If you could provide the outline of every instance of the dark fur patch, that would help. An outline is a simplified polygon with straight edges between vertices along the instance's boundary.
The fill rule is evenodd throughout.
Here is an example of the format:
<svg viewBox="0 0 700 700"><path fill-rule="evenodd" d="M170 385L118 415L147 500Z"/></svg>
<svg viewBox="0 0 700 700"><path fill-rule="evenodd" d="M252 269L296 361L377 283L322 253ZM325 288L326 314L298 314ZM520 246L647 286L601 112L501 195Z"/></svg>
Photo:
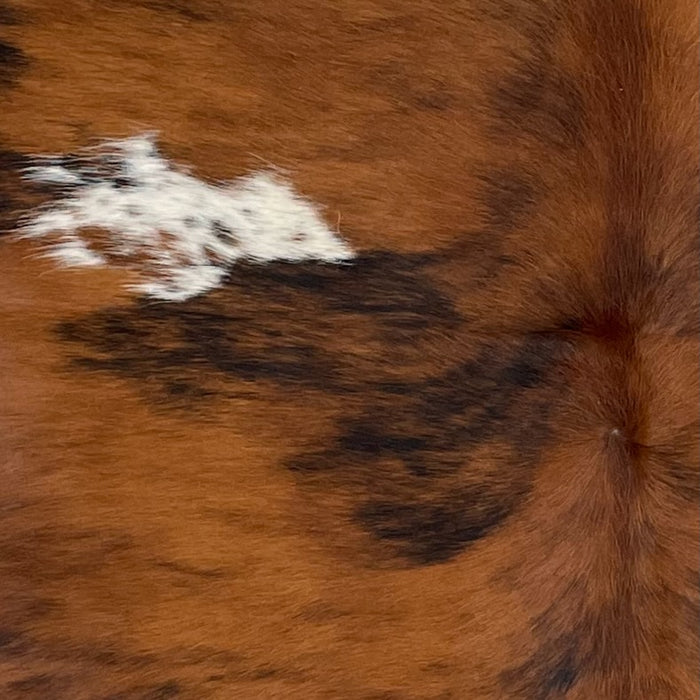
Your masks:
<svg viewBox="0 0 700 700"><path fill-rule="evenodd" d="M430 473L431 467L438 473L444 473L445 468L456 469L467 461L471 450L492 439L513 443L523 455L538 448L536 441L545 413L537 411L531 414L520 410L518 399L523 392L547 381L549 369L560 361L564 348L557 340L546 337L534 337L523 342L504 342L502 347L488 342L474 359L429 379L365 386L375 397L376 409L368 408L361 418L346 422L335 446L325 455L295 461L293 468L303 470L332 468L359 455L366 459L391 457L403 460L410 472L419 474ZM526 442L521 439L530 432Z"/></svg>
<svg viewBox="0 0 700 700"><path fill-rule="evenodd" d="M379 539L398 545L398 552L414 563L424 565L444 562L458 554L468 545L486 536L512 512L515 498L503 498L504 494L495 492L487 485L483 488L476 487L463 489L445 496L444 500L435 498L421 502L371 500L356 508L355 515L358 521Z"/></svg>
<svg viewBox="0 0 700 700"><path fill-rule="evenodd" d="M19 633L7 628L0 628L0 648L5 654L7 649L13 645L20 637Z"/></svg>
<svg viewBox="0 0 700 700"><path fill-rule="evenodd" d="M577 635L569 634L546 642L522 665L504 672L501 676L501 681L509 697L527 700L554 700L566 697L567 692L574 687L579 675L579 644Z"/></svg>
<svg viewBox="0 0 700 700"><path fill-rule="evenodd" d="M562 148L569 148L580 144L583 138L584 114L581 95L575 82L560 68L549 62L546 57L534 57L523 61L516 69L498 80L491 97L493 109L502 128L507 127L507 133L512 136L520 132L533 137L547 145Z"/></svg>
<svg viewBox="0 0 700 700"><path fill-rule="evenodd" d="M171 698L175 698L181 694L181 687L176 681L172 680L151 690L144 695L144 700L168 700Z"/></svg>
<svg viewBox="0 0 700 700"><path fill-rule="evenodd" d="M516 170L497 170L483 175L484 188L481 197L487 216L486 223L489 228L499 232L507 232L525 223L529 214L534 210L536 202L536 189L532 182L532 178L522 171Z"/></svg>
<svg viewBox="0 0 700 700"><path fill-rule="evenodd" d="M170 393L192 395L213 390L201 379L212 373L245 380L268 380L276 383L300 384L338 393L355 386L358 380L349 369L347 357L324 350L332 325L345 316L347 324L360 317L370 316L373 321L370 334L380 341L407 345L420 340L426 333L451 327L458 320L450 301L443 297L422 274L425 261L384 254L360 259L351 266L338 267L314 264L239 265L226 288L208 297L176 305L144 302L133 308L103 310L78 322L65 322L58 327L59 334L67 341L84 343L96 351L75 360L84 367L119 372L131 377L151 380Z"/></svg>
<svg viewBox="0 0 700 700"><path fill-rule="evenodd" d="M12 85L15 80L20 69L27 65L28 59L22 50L4 41L0 40L0 87L8 87Z"/></svg>
<svg viewBox="0 0 700 700"><path fill-rule="evenodd" d="M16 225L19 206L17 196L20 189L17 173L19 168L26 164L26 159L20 154L12 150L5 148L0 143L0 235L11 229ZM0 39L0 90L9 89L14 85L21 71L28 63L28 59L22 50L4 40ZM20 17L15 11L0 2L0 25L12 25L20 23Z"/></svg>
<svg viewBox="0 0 700 700"><path fill-rule="evenodd" d="M27 164L27 158L17 152L0 147L0 234L5 233L15 227L18 217L18 212L20 208L19 197L21 190L21 185L19 181L19 169Z"/></svg>
<svg viewBox="0 0 700 700"><path fill-rule="evenodd" d="M540 449L549 435L548 413L557 398L544 402L529 393L535 389L550 392L550 370L566 355L566 344L551 338L534 337L523 341L484 345L475 359L426 381L365 387L368 407L359 417L343 422L338 440L325 451L299 455L290 462L290 469L303 474L327 475L333 483L364 482L367 501L357 508L355 516L373 535L393 546L397 554L416 564L429 564L447 560L492 531L512 513L528 492ZM493 444L502 447L497 466L487 471L473 471L470 461L475 449ZM388 472L383 464L395 465Z"/></svg>
<svg viewBox="0 0 700 700"><path fill-rule="evenodd" d="M15 8L9 7L2 2L0 5L0 25L10 26L14 26L22 24L23 20L21 13Z"/></svg>
<svg viewBox="0 0 700 700"><path fill-rule="evenodd" d="M13 693L20 693L20 695L41 693L50 696L54 693L61 687L66 685L59 677L47 674L36 674L9 683L5 688Z"/></svg>
<svg viewBox="0 0 700 700"><path fill-rule="evenodd" d="M120 373L156 390L153 399L166 405L198 405L201 399L243 393L248 382L263 381L282 390L301 387L352 400L337 422L338 438L324 449L300 453L286 464L302 480L312 475L330 480L329 485L353 482L358 503L353 517L376 538L389 543L398 555L417 565L445 561L479 538L486 536L515 509L527 491L539 450L549 434L548 421L551 371L568 352L565 338L544 333L526 337L476 341L469 358L421 378L415 374L424 363L423 351L435 352L435 343L459 330L462 324L451 302L433 286L429 271L440 256L403 256L381 253L363 256L349 266L336 267L313 264L240 265L226 287L205 297L180 304L141 303L133 307L104 310L57 328L63 340L84 345L85 352L74 360L82 367ZM498 471L470 474L470 457L477 448L494 443L507 452ZM356 344L377 346L374 356L368 359L352 350ZM339 331L353 340L347 352L337 345ZM388 461L399 467L387 473L381 465ZM362 397L360 410L354 397Z"/></svg>
<svg viewBox="0 0 700 700"><path fill-rule="evenodd" d="M212 20L213 18L207 10L207 2L194 3L186 2L186 0L110 0L109 4L118 7L127 5L126 11L130 7L141 7L158 14L159 22L164 23L169 19L173 18L181 21L198 23Z"/></svg>

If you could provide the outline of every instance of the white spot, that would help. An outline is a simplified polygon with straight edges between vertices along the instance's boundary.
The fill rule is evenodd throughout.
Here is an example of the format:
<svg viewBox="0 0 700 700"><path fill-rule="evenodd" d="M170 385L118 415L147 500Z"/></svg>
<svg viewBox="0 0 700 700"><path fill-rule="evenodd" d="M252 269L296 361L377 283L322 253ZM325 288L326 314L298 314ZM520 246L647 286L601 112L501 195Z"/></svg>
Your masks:
<svg viewBox="0 0 700 700"><path fill-rule="evenodd" d="M31 180L40 182L60 184L79 184L81 180L77 175L71 172L65 167L57 165L47 165L37 167L32 165L25 170L25 176Z"/></svg>
<svg viewBox="0 0 700 700"><path fill-rule="evenodd" d="M219 286L234 263L243 259L255 262L316 260L328 263L341 263L355 257L349 246L328 228L314 207L273 173L259 172L229 183L208 184L167 161L157 150L153 133L120 140L111 140L71 158L37 157L25 173L25 178L57 187L57 197L30 214L21 225L20 236L45 240L47 256L64 266L111 265L136 269L141 280L133 289L165 301L181 301ZM80 234L88 228L102 232L99 252L91 249L90 239Z"/></svg>
<svg viewBox="0 0 700 700"><path fill-rule="evenodd" d="M83 241L76 239L74 240L65 240L52 246L46 253L45 256L51 258L68 267L83 267L98 266L106 264L104 258L90 250Z"/></svg>

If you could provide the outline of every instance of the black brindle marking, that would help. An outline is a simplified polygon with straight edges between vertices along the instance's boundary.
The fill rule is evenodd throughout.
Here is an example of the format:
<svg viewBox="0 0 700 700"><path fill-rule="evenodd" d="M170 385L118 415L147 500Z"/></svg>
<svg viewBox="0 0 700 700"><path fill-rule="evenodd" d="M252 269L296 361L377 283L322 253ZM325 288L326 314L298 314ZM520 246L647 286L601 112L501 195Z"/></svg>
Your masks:
<svg viewBox="0 0 700 700"><path fill-rule="evenodd" d="M162 404L205 408L200 401L246 392L249 382L264 382L283 391L309 390L347 402L334 442L317 451L299 454L286 465L301 479L313 475L332 480L363 482L354 520L414 565L446 561L489 533L513 513L528 491L534 465L549 433L547 416L554 398L551 369L565 356L567 342L555 334L535 334L519 338L483 339L466 352L470 357L435 370L421 354L439 352L439 343L464 326L451 301L435 288L429 272L440 256L404 256L380 252L360 257L353 265L337 267L317 264L240 265L225 287L204 297L177 304L142 302L130 307L102 310L79 320L61 323L57 332L68 342L82 344L85 349L73 362L85 368L118 373L152 387L151 400ZM503 462L489 472L470 474L470 461L477 448L498 444ZM371 358L332 347L339 332L379 349ZM388 461L395 465L390 473L383 467ZM421 365L427 376L416 374Z"/></svg>

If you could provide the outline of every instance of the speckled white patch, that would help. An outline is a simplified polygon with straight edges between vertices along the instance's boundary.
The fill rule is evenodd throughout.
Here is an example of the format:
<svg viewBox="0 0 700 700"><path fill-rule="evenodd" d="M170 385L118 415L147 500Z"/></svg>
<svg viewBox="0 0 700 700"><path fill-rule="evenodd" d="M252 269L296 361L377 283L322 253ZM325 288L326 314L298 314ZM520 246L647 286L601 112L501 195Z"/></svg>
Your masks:
<svg viewBox="0 0 700 700"><path fill-rule="evenodd" d="M64 267L114 265L136 269L140 280L132 289L164 301L181 301L219 286L237 260L257 262L318 260L329 264L350 261L354 254L348 245L327 227L314 206L272 172L259 172L229 183L208 184L167 161L157 150L153 133L120 140L111 140L71 156L35 157L32 165L24 171L25 177L53 189L56 197L26 217L20 229L20 236L41 239L46 243L44 254ZM97 250L86 233L88 229L97 230L100 244Z"/></svg>

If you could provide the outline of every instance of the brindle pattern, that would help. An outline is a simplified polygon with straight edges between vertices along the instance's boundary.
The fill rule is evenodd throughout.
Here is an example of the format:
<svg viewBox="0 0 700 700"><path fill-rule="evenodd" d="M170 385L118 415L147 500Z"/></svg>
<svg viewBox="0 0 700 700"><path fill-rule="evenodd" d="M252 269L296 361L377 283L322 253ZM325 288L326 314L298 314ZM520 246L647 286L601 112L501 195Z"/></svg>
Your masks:
<svg viewBox="0 0 700 700"><path fill-rule="evenodd" d="M458 5L360 0L325 5L111 0L99 14L77 6L68 13L119 71L121 90L150 89L187 123L142 102L132 107L141 122L161 118L171 131L169 148L215 177L231 177L253 166L251 142L264 159L291 165L304 192L342 211L341 230L361 252L352 265L237 265L221 289L177 305L120 299L82 300L81 286L67 287L67 304L49 291L28 314L8 310L9 358L2 369L22 376L0 418L20 435L5 448L10 494L0 501L0 576L8 583L0 595L0 693L9 698L335 697L340 698L690 698L697 694L698 631L698 258L697 7L688 0L673 0L663 11L650 0L474 0ZM33 66L48 60L35 46L58 16L52 4L28 3L22 12L0 7L0 90L30 106ZM41 138L12 116L0 121L0 224L10 231L19 206L46 195L20 187L16 172ZM110 123L96 107L64 103L63 121L89 133L127 128L131 106ZM163 71L181 54L183 82L171 90ZM88 71L72 98L108 88ZM178 89L194 80L203 92L183 107ZM70 50L52 60L74 71ZM31 274L25 290L48 289ZM64 151L85 145L75 136Z"/></svg>
<svg viewBox="0 0 700 700"><path fill-rule="evenodd" d="M336 439L330 444L292 458L287 466L299 475L326 472L334 479L351 479L369 493L355 509L355 515L376 537L399 542L399 551L418 563L442 562L458 554L463 547L485 535L511 512L527 493L531 472L550 431L548 417L563 389L550 378L571 344L556 333L540 332L524 338L479 338L470 353L443 367L421 366L420 356L434 346L436 335L464 337L470 334L449 300L431 285L426 266L439 264L439 257L374 254L360 257L352 267L283 264L237 268L225 289L181 305L144 304L102 312L59 326L60 337L95 349L94 355L76 357L76 367L114 371L157 387L150 399L198 408L197 402L223 393L234 396L255 380L279 385L282 392L314 389L342 403L346 397L361 396L362 402L337 418ZM507 448L508 454L494 474L469 477L471 454L492 442ZM354 320L368 316L371 324L353 340L358 347L371 345L377 348L370 359L348 352L347 347L333 348L337 328L352 329ZM381 463L389 459L402 466L398 474L382 472ZM467 482L453 493L455 474ZM290 330L288 309L294 309L295 323ZM402 486L391 486L398 477Z"/></svg>

